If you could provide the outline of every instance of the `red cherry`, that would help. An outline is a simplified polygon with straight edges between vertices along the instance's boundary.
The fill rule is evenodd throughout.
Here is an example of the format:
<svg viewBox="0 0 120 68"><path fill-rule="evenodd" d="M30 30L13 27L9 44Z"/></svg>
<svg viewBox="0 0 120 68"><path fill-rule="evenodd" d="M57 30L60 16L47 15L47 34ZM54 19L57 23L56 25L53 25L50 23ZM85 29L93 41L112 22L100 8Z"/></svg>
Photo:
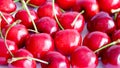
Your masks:
<svg viewBox="0 0 120 68"><path fill-rule="evenodd" d="M116 23L117 30L118 29L120 29L120 11L117 15L115 23Z"/></svg>
<svg viewBox="0 0 120 68"><path fill-rule="evenodd" d="M31 19L28 14L26 10L19 10L15 15L15 19L17 20L21 20L22 22L20 23L24 25L28 28L33 28L32 20ZM38 17L35 11L34 10L30 10L31 15L34 21L37 21L38 19Z"/></svg>
<svg viewBox="0 0 120 68"><path fill-rule="evenodd" d="M106 44L110 43L110 41L111 41L109 36L105 33L99 31L96 31L92 32L86 35L83 41L83 45L87 46L89 48L94 51L98 49Z"/></svg>
<svg viewBox="0 0 120 68"><path fill-rule="evenodd" d="M76 48L72 54L71 57L70 61L71 59L71 62L72 68L96 68L98 64L98 58L95 54L95 53L85 46L81 46L77 48Z"/></svg>
<svg viewBox="0 0 120 68"><path fill-rule="evenodd" d="M22 60L17 60L13 62L8 64L8 68L36 68L36 62L34 60L26 59L20 59ZM22 57L33 57L33 55L28 51L24 49L19 49L14 55L15 57L13 58ZM11 58L11 60L12 60L12 59Z"/></svg>
<svg viewBox="0 0 120 68"><path fill-rule="evenodd" d="M108 13L104 12L101 12L97 14L93 17L92 18L90 21L87 25L88 30L91 31L100 31L105 32L109 34L111 34L113 31L114 33L114 31L116 28L116 26L112 18L113 17L110 17Z"/></svg>
<svg viewBox="0 0 120 68"><path fill-rule="evenodd" d="M66 12L62 14L59 18L59 20L64 29L75 29L79 32L81 32L83 30L84 26L84 19L82 15L79 15L79 16L76 22L73 22L76 17L79 13L77 12Z"/></svg>
<svg viewBox="0 0 120 68"><path fill-rule="evenodd" d="M112 35L112 41L117 41L115 40L120 39L120 30L116 30Z"/></svg>
<svg viewBox="0 0 120 68"><path fill-rule="evenodd" d="M61 0L63 1L59 0L56 0L56 5L57 3L59 7L60 6L62 9L67 10L71 9L75 4L76 0Z"/></svg>
<svg viewBox="0 0 120 68"><path fill-rule="evenodd" d="M12 57L11 56L6 47L5 44L4 40L0 38L0 65L7 64L8 59ZM7 42L8 48L12 53L15 53L18 49L17 45L12 41L8 40L5 42Z"/></svg>
<svg viewBox="0 0 120 68"><path fill-rule="evenodd" d="M21 24L18 24L14 26L8 31L7 37L7 39L14 41L18 46L19 47L23 47L27 37L29 35L28 32L28 31L25 26ZM2 29L2 32L5 37L6 34L7 29L8 30L9 26L10 25L6 26L6 27Z"/></svg>
<svg viewBox="0 0 120 68"><path fill-rule="evenodd" d="M119 61L120 57L119 54L120 56L120 45L116 45L112 46L105 51L104 54L103 53L101 59L103 63L103 67L106 68L120 68L120 63L119 65L120 59Z"/></svg>
<svg viewBox="0 0 120 68"><path fill-rule="evenodd" d="M39 19L36 24L39 32L47 33L53 36L54 36L54 35L59 29L58 25L54 19L49 17L43 17Z"/></svg>
<svg viewBox="0 0 120 68"><path fill-rule="evenodd" d="M66 55L70 55L76 47L80 46L82 41L82 37L81 36L76 30L72 29L65 29L67 30L62 30L57 32L54 38L55 45L58 51L63 54Z"/></svg>
<svg viewBox="0 0 120 68"><path fill-rule="evenodd" d="M95 15L99 12L99 7L96 0L76 0L76 4L73 8L73 10L77 11L81 11L84 10L85 11L84 16L87 22L87 20L89 20Z"/></svg>
<svg viewBox="0 0 120 68"><path fill-rule="evenodd" d="M113 13L111 12L112 10L113 9L118 9L120 6L120 0L108 0L110 1L102 0L95 0L98 2L100 9L100 10L110 13Z"/></svg>
<svg viewBox="0 0 120 68"><path fill-rule="evenodd" d="M30 0L29 3L34 5L39 6L45 3L47 0ZM26 0L26 1L27 1L28 0Z"/></svg>
<svg viewBox="0 0 120 68"><path fill-rule="evenodd" d="M14 0L0 0L0 11L9 13L15 11L16 10L16 6L14 2L12 1Z"/></svg>
<svg viewBox="0 0 120 68"><path fill-rule="evenodd" d="M49 34L43 33L39 33L41 34L35 34L29 35L31 36L27 39L26 44L26 46L25 46L27 50L31 52L35 58L40 58L44 56L46 52L54 50L54 44L53 40Z"/></svg>
<svg viewBox="0 0 120 68"><path fill-rule="evenodd" d="M40 6L39 7L37 11L38 16L41 18L42 17L46 17L47 16L53 18L54 18L54 14L55 14L59 17L60 16L62 12L60 11L60 7L55 4L55 13L53 13L53 11L52 2L48 2Z"/></svg>
<svg viewBox="0 0 120 68"><path fill-rule="evenodd" d="M44 60L50 63L48 65L46 64L42 64L42 68L70 68L70 64L68 59L66 58L68 57L66 57L60 53L59 52L51 51L47 53L46 54L43 59Z"/></svg>
<svg viewBox="0 0 120 68"><path fill-rule="evenodd" d="M3 16L6 18L7 22L5 21L3 17L0 17L1 28L3 28L7 25L12 24L14 21L15 20L13 16L7 13L3 13Z"/></svg>

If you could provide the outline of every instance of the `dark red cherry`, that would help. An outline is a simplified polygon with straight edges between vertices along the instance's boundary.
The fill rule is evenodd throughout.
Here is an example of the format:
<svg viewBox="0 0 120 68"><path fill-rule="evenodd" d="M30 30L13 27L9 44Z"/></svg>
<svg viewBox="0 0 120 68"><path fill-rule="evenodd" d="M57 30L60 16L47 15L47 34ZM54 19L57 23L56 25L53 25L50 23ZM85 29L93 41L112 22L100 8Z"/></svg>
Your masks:
<svg viewBox="0 0 120 68"><path fill-rule="evenodd" d="M62 30L57 32L55 35L54 40L56 48L59 52L65 55L70 55L76 47L81 46L82 40L82 35L81 37L80 32L79 34L76 30L72 29L65 29L67 30Z"/></svg>
<svg viewBox="0 0 120 68"><path fill-rule="evenodd" d="M79 46L79 47L75 49L71 56L70 60L71 62L72 68L96 68L98 64L98 58L93 51L88 48L89 47L83 46Z"/></svg>
<svg viewBox="0 0 120 68"><path fill-rule="evenodd" d="M70 68L70 64L68 58L61 54L61 53L53 51L49 51L51 52L47 52L45 56L44 55L43 60L47 61L49 64L48 65L46 64L42 64L42 68Z"/></svg>
<svg viewBox="0 0 120 68"><path fill-rule="evenodd" d="M83 45L88 47L89 48L94 51L98 49L106 44L110 43L110 41L111 41L109 36L105 33L98 31L93 31L95 32L88 33L85 37L83 41Z"/></svg>
<svg viewBox="0 0 120 68"><path fill-rule="evenodd" d="M117 29L120 29L120 11L117 15L115 22L116 24Z"/></svg>
<svg viewBox="0 0 120 68"><path fill-rule="evenodd" d="M120 29L118 30L116 30L112 35L112 41L117 41L115 40L120 39Z"/></svg>

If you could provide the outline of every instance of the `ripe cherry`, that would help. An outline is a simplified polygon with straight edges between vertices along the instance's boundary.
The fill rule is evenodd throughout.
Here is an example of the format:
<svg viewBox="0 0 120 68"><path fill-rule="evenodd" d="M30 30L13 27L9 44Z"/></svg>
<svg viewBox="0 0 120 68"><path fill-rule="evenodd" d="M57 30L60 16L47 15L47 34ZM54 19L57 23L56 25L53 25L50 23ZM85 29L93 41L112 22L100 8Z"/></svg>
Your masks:
<svg viewBox="0 0 120 68"><path fill-rule="evenodd" d="M45 3L47 0L30 0L29 3L29 4L33 4L34 5L39 6ZM26 1L27 1L28 0L26 0Z"/></svg>
<svg viewBox="0 0 120 68"><path fill-rule="evenodd" d="M115 22L116 24L117 29L120 29L120 11L117 15Z"/></svg>

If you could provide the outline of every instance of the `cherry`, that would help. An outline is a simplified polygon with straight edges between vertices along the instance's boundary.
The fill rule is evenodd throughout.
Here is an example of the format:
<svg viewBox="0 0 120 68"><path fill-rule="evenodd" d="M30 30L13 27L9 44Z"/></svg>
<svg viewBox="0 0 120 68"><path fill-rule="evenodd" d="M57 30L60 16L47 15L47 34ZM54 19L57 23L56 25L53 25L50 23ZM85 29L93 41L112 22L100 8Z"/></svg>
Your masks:
<svg viewBox="0 0 120 68"><path fill-rule="evenodd" d="M75 4L76 0L61 0L63 1L59 0L56 0L56 4L58 4L58 6L61 6L59 7L65 10L67 10L71 9L71 6L72 8Z"/></svg>
<svg viewBox="0 0 120 68"><path fill-rule="evenodd" d="M44 4L38 7L40 8L37 9L37 13L40 18L42 17L46 17L47 16L53 18L54 18L54 16L55 14L59 17L60 16L62 12L60 11L60 7L55 4L55 9L54 10L56 11L53 12L52 2L48 2ZM55 12L55 13L54 13L54 12Z"/></svg>
<svg viewBox="0 0 120 68"><path fill-rule="evenodd" d="M15 58L17 58L17 57L33 57L33 55L28 51L26 49L20 49L14 54L15 57L11 59L11 61L9 61L8 68L36 68L36 62L34 60L30 60L30 59L21 59L21 60L17 60L18 59L14 60ZM11 62L12 61L12 62Z"/></svg>
<svg viewBox="0 0 120 68"><path fill-rule="evenodd" d="M30 35L26 42L25 48L32 53L35 58L42 58L45 54L46 52L54 50L54 44L53 40L49 34L45 33L41 33L39 34L34 34Z"/></svg>
<svg viewBox="0 0 120 68"><path fill-rule="evenodd" d="M70 60L71 62L72 68L96 68L98 64L98 58L93 51L88 48L89 47L83 46L79 46L79 47L75 49L71 56Z"/></svg>
<svg viewBox="0 0 120 68"><path fill-rule="evenodd" d="M21 24L18 24L10 28L10 30L8 31L9 28L11 26L9 25L2 29L2 33L3 33L3 35L5 36L6 34L7 33L7 37L6 37L7 39L14 41L18 45L18 47L23 47L27 37L28 37L29 34L28 34L28 31L24 25ZM7 32L8 32L8 33Z"/></svg>
<svg viewBox="0 0 120 68"><path fill-rule="evenodd" d="M3 15L3 17L0 17L1 28L4 28L5 26L13 23L15 19L14 18L13 16L7 13L2 13L1 16ZM3 17L5 17L5 19ZM5 20L5 19L7 19ZM7 21L7 22L6 22Z"/></svg>
<svg viewBox="0 0 120 68"><path fill-rule="evenodd" d="M115 45L113 46L112 46L105 51L101 58L101 59L103 63L103 67L106 68L120 68L119 60L120 62L119 58L120 59L119 55L120 53L120 45Z"/></svg>
<svg viewBox="0 0 120 68"><path fill-rule="evenodd" d="M47 0L30 0L29 3L29 4L33 4L34 5L39 6L45 3ZM27 1L28 0L26 0L26 1Z"/></svg>
<svg viewBox="0 0 120 68"><path fill-rule="evenodd" d="M120 0L108 0L110 1L102 0L95 0L98 2L100 9L100 10L110 13L112 13L113 8L114 9L118 9L120 6Z"/></svg>
<svg viewBox="0 0 120 68"><path fill-rule="evenodd" d="M76 30L72 29L68 29L64 30L61 30L56 33L54 39L55 45L58 51L63 54L66 55L70 55L76 47L80 46L82 42L82 37L81 36Z"/></svg>
<svg viewBox="0 0 120 68"><path fill-rule="evenodd" d="M45 56L44 55L43 60L48 61L50 63L48 65L44 64L41 64L42 68L70 68L70 64L68 58L61 54L61 53L54 51L49 51L51 52L47 52Z"/></svg>
<svg viewBox="0 0 120 68"><path fill-rule="evenodd" d="M99 13L92 17L92 18L88 24L87 23L87 27L90 32L93 31L100 31L105 32L109 34L111 34L113 31L114 33L114 31L116 28L116 26L112 18L113 17L110 17L108 13L104 12L99 12Z"/></svg>
<svg viewBox="0 0 120 68"><path fill-rule="evenodd" d="M85 11L84 16L86 20L87 21L88 21L95 15L99 12L99 7L96 0L76 0L76 3L74 7L73 6L73 10L78 11L86 10Z"/></svg>
<svg viewBox="0 0 120 68"><path fill-rule="evenodd" d="M8 64L7 63L8 59L12 57L6 47L6 45L3 39L0 38L0 65ZM9 50L14 54L18 49L17 45L12 41L8 40L6 40L7 45Z"/></svg>
<svg viewBox="0 0 120 68"><path fill-rule="evenodd" d="M89 48L94 51L107 44L111 42L109 41L111 41L109 36L105 33L98 31L93 31L95 32L88 33L85 37L83 41L83 45L88 47Z"/></svg>
<svg viewBox="0 0 120 68"><path fill-rule="evenodd" d="M70 12L66 12L62 14L61 15L59 18L59 20L61 24L64 29L75 29L79 32L81 32L83 30L84 26L84 19L82 15L81 14L79 15L77 20L74 22L74 21L76 17L79 13L77 12L72 12L74 11Z"/></svg>
<svg viewBox="0 0 120 68"><path fill-rule="evenodd" d="M54 35L59 29L59 28L56 22L53 18L47 17L43 17L39 19L36 24L37 27L39 32L47 33L51 35L51 36L55 36Z"/></svg>
<svg viewBox="0 0 120 68"><path fill-rule="evenodd" d="M33 28L32 20L31 19L28 14L26 10L19 10L15 15L15 19L17 20L21 20L22 22L20 23L24 25L28 28ZM34 10L30 10L31 15L33 20L36 21L38 20L38 17L35 11Z"/></svg>
<svg viewBox="0 0 120 68"><path fill-rule="evenodd" d="M14 0L0 0L0 11L10 13L16 10L16 6L14 2L12 1Z"/></svg>
<svg viewBox="0 0 120 68"><path fill-rule="evenodd" d="M120 29L120 11L117 15L115 22L116 24L117 29Z"/></svg>
<svg viewBox="0 0 120 68"><path fill-rule="evenodd" d="M120 30L116 30L112 35L112 41L114 41L118 39L120 39Z"/></svg>

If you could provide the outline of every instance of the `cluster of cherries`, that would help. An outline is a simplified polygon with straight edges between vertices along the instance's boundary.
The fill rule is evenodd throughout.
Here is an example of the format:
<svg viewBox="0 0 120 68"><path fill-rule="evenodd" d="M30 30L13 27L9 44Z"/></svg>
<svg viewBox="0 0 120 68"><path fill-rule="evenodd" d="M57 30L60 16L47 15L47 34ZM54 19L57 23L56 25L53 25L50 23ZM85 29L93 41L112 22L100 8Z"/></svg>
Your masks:
<svg viewBox="0 0 120 68"><path fill-rule="evenodd" d="M54 0L50 1L44 0L0 0L0 54L0 65L8 65L8 68L36 68L38 63L40 63L41 67L42 68L97 68L98 64L99 64L99 60L102 61L103 67L106 68L120 68L120 14L120 0ZM87 33L84 38L81 34L86 26L87 27L88 33ZM18 2L21 5L17 6Z"/></svg>

